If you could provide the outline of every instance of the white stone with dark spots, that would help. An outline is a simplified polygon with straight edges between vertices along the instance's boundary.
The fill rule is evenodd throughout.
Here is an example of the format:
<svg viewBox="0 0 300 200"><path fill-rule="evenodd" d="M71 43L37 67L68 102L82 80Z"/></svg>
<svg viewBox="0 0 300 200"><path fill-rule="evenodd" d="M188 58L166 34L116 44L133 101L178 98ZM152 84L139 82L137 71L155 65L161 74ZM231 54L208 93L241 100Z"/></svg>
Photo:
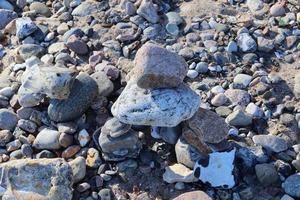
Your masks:
<svg viewBox="0 0 300 200"><path fill-rule="evenodd" d="M234 167L234 162L236 149L234 149L228 152L216 152L209 154L209 156L208 160L201 160L197 161L194 167L194 173L195 177L199 178L203 183L208 183L213 187L220 187L225 189L229 189L235 186L235 178L233 173Z"/></svg>
<svg viewBox="0 0 300 200"><path fill-rule="evenodd" d="M129 82L117 100L112 107L112 114L116 117L122 122L127 124L140 125L145 125L167 127L176 127L179 123L192 117L197 110L200 104L200 100L199 96L186 85L182 83L178 88L170 89L158 89L152 90L139 88L134 82Z"/></svg>

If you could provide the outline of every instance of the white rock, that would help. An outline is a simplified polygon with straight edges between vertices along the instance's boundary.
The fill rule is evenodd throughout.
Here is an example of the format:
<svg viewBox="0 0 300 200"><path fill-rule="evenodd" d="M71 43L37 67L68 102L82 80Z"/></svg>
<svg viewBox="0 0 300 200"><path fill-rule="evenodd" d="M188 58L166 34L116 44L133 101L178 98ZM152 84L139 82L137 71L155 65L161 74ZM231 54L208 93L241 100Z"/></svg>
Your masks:
<svg viewBox="0 0 300 200"><path fill-rule="evenodd" d="M84 129L83 129L79 132L78 136L78 140L81 147L84 147L90 140L91 139L88 132Z"/></svg>
<svg viewBox="0 0 300 200"><path fill-rule="evenodd" d="M209 154L209 160L207 166L203 166L201 165L201 161L196 162L194 169L194 175L198 178L204 183L208 182L212 187L221 187L225 189L229 189L233 187L234 187L235 183L233 172L234 168L234 164L233 164L235 156L236 149L231 150L233 151L227 152L216 152Z"/></svg>
<svg viewBox="0 0 300 200"><path fill-rule="evenodd" d="M215 94L224 93L225 91L222 86L218 85L216 86L214 86L211 90L212 93Z"/></svg>
<svg viewBox="0 0 300 200"><path fill-rule="evenodd" d="M164 169L166 170L164 174L163 175L163 180L168 183L183 182L187 182L187 183L191 182L195 182L198 180L194 177L193 172L193 171L181 164L175 164L171 166L168 166Z"/></svg>
<svg viewBox="0 0 300 200"><path fill-rule="evenodd" d="M252 76L245 74L237 74L234 79L234 83L237 84L241 85L245 88L248 86L252 79Z"/></svg>
<svg viewBox="0 0 300 200"><path fill-rule="evenodd" d="M198 76L198 72L195 70L188 70L187 74L187 78L188 77L192 79L196 78Z"/></svg>
<svg viewBox="0 0 300 200"><path fill-rule="evenodd" d="M262 117L264 113L263 112L257 105L252 102L248 104L245 110L245 111L253 117L257 117L258 118Z"/></svg>
<svg viewBox="0 0 300 200"><path fill-rule="evenodd" d="M113 115L117 118L122 122L127 124L140 125L145 125L165 127L176 127L179 123L192 117L198 109L200 104L200 100L199 96L186 85L182 83L179 87L170 89L156 89L152 90L139 88L134 82L129 82L117 100L113 105L111 110Z"/></svg>

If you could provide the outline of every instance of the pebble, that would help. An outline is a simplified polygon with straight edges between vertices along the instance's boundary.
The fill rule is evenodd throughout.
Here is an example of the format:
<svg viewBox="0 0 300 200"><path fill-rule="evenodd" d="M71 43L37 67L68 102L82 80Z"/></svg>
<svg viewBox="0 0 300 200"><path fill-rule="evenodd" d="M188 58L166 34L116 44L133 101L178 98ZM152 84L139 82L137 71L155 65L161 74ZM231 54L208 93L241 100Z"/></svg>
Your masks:
<svg viewBox="0 0 300 200"><path fill-rule="evenodd" d="M87 152L86 165L89 167L94 168L98 168L102 163L102 159L101 161L100 155L98 150L94 148L89 148Z"/></svg>
<svg viewBox="0 0 300 200"><path fill-rule="evenodd" d="M17 116L15 113L7 109L3 108L1 108L0 111L0 129L5 130L9 130L13 131L15 127L16 126L18 121Z"/></svg>
<svg viewBox="0 0 300 200"><path fill-rule="evenodd" d="M91 138L90 137L89 132L88 134L87 130L83 129L80 131L79 130L78 136L78 140L81 147L82 147L86 146L89 142Z"/></svg>
<svg viewBox="0 0 300 200"><path fill-rule="evenodd" d="M163 180L168 183L183 182L188 183L197 181L193 174L193 171L181 164L173 164L175 165L168 166L165 168L165 172L163 175Z"/></svg>
<svg viewBox="0 0 300 200"><path fill-rule="evenodd" d="M220 93L216 95L215 95L211 101L211 103L212 105L217 107L221 106L225 104L229 101L225 94L221 93Z"/></svg>
<svg viewBox="0 0 300 200"><path fill-rule="evenodd" d="M61 147L59 143L59 139L60 133L57 131L49 129L43 129L43 130L39 132L35 139L33 143L33 146L38 149L44 149L53 150L58 149Z"/></svg>
<svg viewBox="0 0 300 200"><path fill-rule="evenodd" d="M252 117L243 111L241 110L237 110L233 112L226 117L226 121L229 125L241 127L247 126L252 124Z"/></svg>
<svg viewBox="0 0 300 200"><path fill-rule="evenodd" d="M285 12L284 4L280 2L278 2L274 4L270 9L270 15L275 17L282 16L286 13Z"/></svg>
<svg viewBox="0 0 300 200"><path fill-rule="evenodd" d="M98 95L106 97L109 96L113 92L114 88L113 82L109 79L105 73L101 71L97 72L96 72L92 74L91 73L91 78L93 78L96 82L98 86Z"/></svg>
<svg viewBox="0 0 300 200"><path fill-rule="evenodd" d="M74 183L76 183L80 181L85 177L86 173L86 165L84 157L78 157L73 160L69 162L70 167L71 166L73 174L73 179Z"/></svg>
<svg viewBox="0 0 300 200"><path fill-rule="evenodd" d="M98 193L98 197L99 196L101 200L112 200L111 191L110 189L104 188L105 189L101 189Z"/></svg>
<svg viewBox="0 0 300 200"><path fill-rule="evenodd" d="M256 51L257 47L257 44L255 40L247 33L241 33L240 35L239 33L237 40L238 38L237 43L239 48L240 48L242 52L252 52Z"/></svg>
<svg viewBox="0 0 300 200"><path fill-rule="evenodd" d="M88 46L80 39L76 36L75 35L71 35L68 39L66 45L67 47L76 53L80 55L84 55L88 53Z"/></svg>
<svg viewBox="0 0 300 200"><path fill-rule="evenodd" d="M50 17L52 13L51 12L49 8L43 3L39 2L34 2L32 3L31 3L29 8L30 8L31 11L35 11L38 14L42 15L46 17Z"/></svg>
<svg viewBox="0 0 300 200"><path fill-rule="evenodd" d="M187 74L187 78L188 77L192 79L195 79L198 75L198 71L194 70L188 70Z"/></svg>
<svg viewBox="0 0 300 200"><path fill-rule="evenodd" d="M116 138L121 136L125 134L131 129L131 125L125 124L121 122L116 118L112 118L108 120L107 120L103 127L102 126L101 132L108 133L112 138Z"/></svg>
<svg viewBox="0 0 300 200"><path fill-rule="evenodd" d="M208 71L208 64L205 62L200 62L196 65L195 69L198 73L203 74L207 73Z"/></svg>
<svg viewBox="0 0 300 200"><path fill-rule="evenodd" d="M294 87L294 91L293 89L295 97L298 99L300 99L300 73L297 73L295 76L294 80L295 82Z"/></svg>
<svg viewBox="0 0 300 200"><path fill-rule="evenodd" d="M244 88L246 88L250 83L252 79L252 76L245 74L237 74L234 79L234 83L238 85L240 85Z"/></svg>

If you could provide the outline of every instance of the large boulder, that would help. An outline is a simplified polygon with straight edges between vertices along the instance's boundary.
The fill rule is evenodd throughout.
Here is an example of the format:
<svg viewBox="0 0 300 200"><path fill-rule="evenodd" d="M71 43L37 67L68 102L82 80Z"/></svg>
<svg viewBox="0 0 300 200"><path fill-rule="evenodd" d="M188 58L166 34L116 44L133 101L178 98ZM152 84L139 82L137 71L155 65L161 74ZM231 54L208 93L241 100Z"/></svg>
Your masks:
<svg viewBox="0 0 300 200"><path fill-rule="evenodd" d="M178 88L170 89L156 89L152 90L139 88L136 83L132 81L133 82L129 82L117 100L113 105L111 110L113 115L117 118L122 122L127 124L140 125L145 125L165 127L176 127L179 123L192 117L199 107L200 103L200 97L186 85L182 83Z"/></svg>
<svg viewBox="0 0 300 200"><path fill-rule="evenodd" d="M1 191L0 195L2 200L22 199L23 200L39 200L43 199L60 200L72 200L72 170L68 163L62 159L58 158L59 159L38 159L34 160L28 159L16 160L7 162L0 165L1 181Z"/></svg>

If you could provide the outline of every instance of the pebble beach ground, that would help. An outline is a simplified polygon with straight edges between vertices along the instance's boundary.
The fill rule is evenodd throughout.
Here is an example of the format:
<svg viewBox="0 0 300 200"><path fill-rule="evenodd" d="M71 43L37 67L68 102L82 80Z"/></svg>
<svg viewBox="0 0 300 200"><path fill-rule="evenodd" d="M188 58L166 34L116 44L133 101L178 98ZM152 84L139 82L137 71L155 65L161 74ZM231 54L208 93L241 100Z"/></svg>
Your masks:
<svg viewBox="0 0 300 200"><path fill-rule="evenodd" d="M90 0L0 0L0 196L2 200L182 200L298 200L300 196L300 0Z"/></svg>

